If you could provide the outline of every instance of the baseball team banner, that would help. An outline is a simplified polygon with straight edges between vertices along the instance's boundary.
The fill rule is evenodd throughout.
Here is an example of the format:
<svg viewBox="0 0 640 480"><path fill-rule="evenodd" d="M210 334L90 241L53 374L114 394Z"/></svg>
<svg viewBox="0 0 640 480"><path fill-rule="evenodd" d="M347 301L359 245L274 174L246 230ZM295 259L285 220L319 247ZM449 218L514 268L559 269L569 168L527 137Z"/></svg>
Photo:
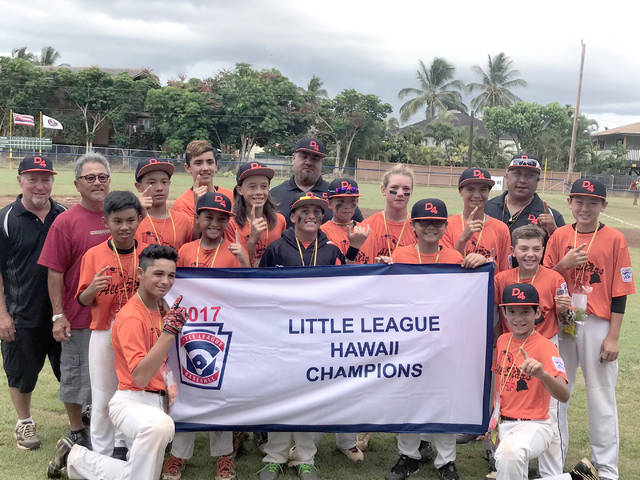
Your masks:
<svg viewBox="0 0 640 480"><path fill-rule="evenodd" d="M470 271L453 265L395 265L332 266L311 268L237 269L178 269L177 278L167 301L170 305L179 294L190 318L169 354L169 364L178 385L178 396L170 411L178 431L205 430L379 432L458 432L483 433L489 421L490 373L493 317L493 269L487 265Z"/></svg>

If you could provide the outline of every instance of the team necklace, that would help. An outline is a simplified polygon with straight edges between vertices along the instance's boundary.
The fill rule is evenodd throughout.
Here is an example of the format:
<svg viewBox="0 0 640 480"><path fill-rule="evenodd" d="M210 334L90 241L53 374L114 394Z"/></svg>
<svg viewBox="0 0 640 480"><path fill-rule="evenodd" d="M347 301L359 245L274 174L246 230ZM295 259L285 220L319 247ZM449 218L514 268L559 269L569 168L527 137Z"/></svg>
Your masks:
<svg viewBox="0 0 640 480"><path fill-rule="evenodd" d="M213 268L215 263L220 246L224 243L224 238L221 237L221 240L217 247L216 247L214 255L211 262L210 263L209 268ZM198 268L199 264L199 256L201 244L201 238L198 242L198 246L196 256L196 263L195 267Z"/></svg>
<svg viewBox="0 0 640 480"><path fill-rule="evenodd" d="M421 256L422 254L420 251L418 243L417 245L416 243L415 247L417 251L418 255L419 264L422 264L422 260ZM439 263L439 260L441 252L440 247L438 247L438 251L434 262L432 263ZM427 255L431 255L429 254L424 254Z"/></svg>
<svg viewBox="0 0 640 480"><path fill-rule="evenodd" d="M162 244L162 243L155 226L152 218L151 215L147 215L147 219L148 218L153 230L158 244ZM175 225L174 221L170 212L169 213L169 218L171 222L173 231L173 245L175 245L177 241L177 237ZM164 220L163 218L163 226L166 221L166 217Z"/></svg>
<svg viewBox="0 0 640 480"><path fill-rule="evenodd" d="M313 262L313 266L317 266L317 260L318 240L316 235L315 244ZM296 240L301 260L301 261L303 267L307 266L304 261L303 255L300 243L297 237L296 236ZM309 266L311 266L311 263L309 263Z"/></svg>
<svg viewBox="0 0 640 480"><path fill-rule="evenodd" d="M133 255L134 253L133 264L133 280L132 289L135 288L135 284L137 279L137 274L138 258L136 250L136 244L134 239ZM112 249L117 262L120 269L120 273L121 271L123 276L125 272L123 268L117 248L114 241L112 239ZM123 288L126 300L129 301L129 294L128 296L126 280Z"/></svg>
<svg viewBox="0 0 640 480"><path fill-rule="evenodd" d="M481 238L484 231L484 223L487 215L483 215L483 225L481 230L478 236L475 248L473 252L467 252L466 245L465 246L465 257L467 253L476 253L480 245ZM462 229L464 230L466 224L464 216L464 210L461 214L462 224ZM471 238L469 241L473 240L473 234Z"/></svg>
<svg viewBox="0 0 640 480"><path fill-rule="evenodd" d="M389 256L391 255L393 251L390 244L389 238L389 234L386 217L384 210L382 213L385 229L385 238L387 246L387 251L389 252ZM399 246L407 223L407 219L403 220L403 225L399 236L396 244L394 250Z"/></svg>

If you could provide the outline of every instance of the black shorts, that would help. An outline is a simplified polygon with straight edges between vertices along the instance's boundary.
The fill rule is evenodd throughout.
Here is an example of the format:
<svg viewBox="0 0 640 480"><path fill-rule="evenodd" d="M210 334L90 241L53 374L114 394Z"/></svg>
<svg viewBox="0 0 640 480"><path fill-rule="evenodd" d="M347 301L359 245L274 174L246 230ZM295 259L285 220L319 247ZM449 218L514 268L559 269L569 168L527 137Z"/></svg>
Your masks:
<svg viewBox="0 0 640 480"><path fill-rule="evenodd" d="M38 376L43 367L47 355L54 374L59 381L60 377L60 343L53 338L51 326L32 328L24 328L16 327L15 340L11 341L2 340L1 349L3 360L3 366L6 373L9 387L17 388L22 393L31 393L35 388Z"/></svg>

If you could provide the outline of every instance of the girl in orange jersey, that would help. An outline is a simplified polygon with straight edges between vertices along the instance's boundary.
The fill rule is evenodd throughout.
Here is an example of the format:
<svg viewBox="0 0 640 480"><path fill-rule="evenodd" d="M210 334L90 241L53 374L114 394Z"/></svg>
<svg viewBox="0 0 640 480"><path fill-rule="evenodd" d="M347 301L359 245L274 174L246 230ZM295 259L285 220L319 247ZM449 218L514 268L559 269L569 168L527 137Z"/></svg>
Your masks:
<svg viewBox="0 0 640 480"><path fill-rule="evenodd" d="M234 192L233 218L231 219L225 232L225 237L230 241L234 241L237 235L239 242L247 250L251 265L257 267L264 252L269 244L281 237L282 233L286 228L286 221L283 215L277 212L269 193L270 181L274 174L274 170L259 162L254 162L243 163L239 168L236 176L237 182Z"/></svg>
<svg viewBox="0 0 640 480"><path fill-rule="evenodd" d="M442 239L442 244L449 248L454 248L465 256L471 253L478 253L495 261L497 273L508 268L508 257L511 251L509 229L504 223L484 214L484 206L488 200L491 187L495 184L487 170L479 168L468 168L460 175L458 183L459 192L464 202L463 213L449 217L446 231Z"/></svg>
<svg viewBox="0 0 640 480"><path fill-rule="evenodd" d="M416 244L416 237L409 225L410 221L408 211L408 205L413 188L413 171L405 165L398 164L385 173L382 182L381 191L386 200L385 210L377 213L369 217L362 222L363 227L369 226L370 230L369 238L375 256L391 256L396 247Z"/></svg>

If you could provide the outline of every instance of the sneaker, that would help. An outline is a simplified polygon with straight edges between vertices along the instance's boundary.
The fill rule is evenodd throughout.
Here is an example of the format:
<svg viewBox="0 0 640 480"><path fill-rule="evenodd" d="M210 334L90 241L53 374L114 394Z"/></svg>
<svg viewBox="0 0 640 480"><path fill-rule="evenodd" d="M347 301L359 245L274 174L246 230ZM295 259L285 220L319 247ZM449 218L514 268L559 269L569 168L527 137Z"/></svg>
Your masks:
<svg viewBox="0 0 640 480"><path fill-rule="evenodd" d="M277 463L267 463L259 472L259 480L275 480L279 477L280 473L284 473L282 465Z"/></svg>
<svg viewBox="0 0 640 480"><path fill-rule="evenodd" d="M216 472L215 476L215 480L236 480L236 466L234 461L231 456L222 456L218 458Z"/></svg>
<svg viewBox="0 0 640 480"><path fill-rule="evenodd" d="M356 445L360 451L365 452L368 448L371 435L370 433L358 433L356 436Z"/></svg>
<svg viewBox="0 0 640 480"><path fill-rule="evenodd" d="M127 462L128 448L124 446L117 446L119 447L114 447L114 449L111 457L115 459L121 460Z"/></svg>
<svg viewBox="0 0 640 480"><path fill-rule="evenodd" d="M421 456L421 463L428 463L432 462L435 458L436 454L430 442L422 440L419 447L419 452Z"/></svg>
<svg viewBox="0 0 640 480"><path fill-rule="evenodd" d="M162 474L162 480L179 480L185 467L185 460L174 456L170 455L163 465Z"/></svg>
<svg viewBox="0 0 640 480"><path fill-rule="evenodd" d="M484 457L488 464L488 467L490 471L496 471L497 469L496 470L494 451L490 449L486 449L485 451L485 455Z"/></svg>
<svg viewBox="0 0 640 480"><path fill-rule="evenodd" d="M356 446L353 447L349 449L339 449L350 461L355 462L359 462L364 460L364 453Z"/></svg>
<svg viewBox="0 0 640 480"><path fill-rule="evenodd" d="M67 436L67 437L72 443L77 444L86 448L90 450L92 449L89 431L86 428L76 432L70 431Z"/></svg>
<svg viewBox="0 0 640 480"><path fill-rule="evenodd" d="M456 443L459 444L464 444L469 443L475 440L478 436L477 434L456 434Z"/></svg>
<svg viewBox="0 0 640 480"><path fill-rule="evenodd" d="M68 455L73 446L73 442L67 437L64 437L57 441L55 455L53 460L49 462L47 473L47 478L61 478L64 474L66 477L66 467Z"/></svg>
<svg viewBox="0 0 640 480"><path fill-rule="evenodd" d="M41 443L36 431L36 424L33 422L29 422L23 423L19 422L16 426L14 432L14 437L17 442L17 448L24 450L33 450L40 447Z"/></svg>
<svg viewBox="0 0 640 480"><path fill-rule="evenodd" d="M460 480L456 467L454 462L450 462L437 469L441 480Z"/></svg>
<svg viewBox="0 0 640 480"><path fill-rule="evenodd" d="M598 472L589 460L584 457L574 468L570 473L572 479L599 480Z"/></svg>
<svg viewBox="0 0 640 480"><path fill-rule="evenodd" d="M420 463L419 460L413 459L401 454L396 464L392 467L391 471L386 474L385 477L386 480L403 480L412 474L418 472Z"/></svg>
<svg viewBox="0 0 640 480"><path fill-rule="evenodd" d="M91 404L89 404L84 407L81 414L82 422L87 428L90 426L91 414Z"/></svg>
<svg viewBox="0 0 640 480"><path fill-rule="evenodd" d="M492 471L492 472L486 474L485 479L488 480L493 480L497 478L497 473L496 471Z"/></svg>
<svg viewBox="0 0 640 480"><path fill-rule="evenodd" d="M262 455L266 455L264 448L268 440L268 433L266 432L254 432L253 434L256 445L259 451Z"/></svg>
<svg viewBox="0 0 640 480"><path fill-rule="evenodd" d="M318 477L316 469L314 465L306 464L300 464L297 466L298 474L298 478L301 480L318 480Z"/></svg>

